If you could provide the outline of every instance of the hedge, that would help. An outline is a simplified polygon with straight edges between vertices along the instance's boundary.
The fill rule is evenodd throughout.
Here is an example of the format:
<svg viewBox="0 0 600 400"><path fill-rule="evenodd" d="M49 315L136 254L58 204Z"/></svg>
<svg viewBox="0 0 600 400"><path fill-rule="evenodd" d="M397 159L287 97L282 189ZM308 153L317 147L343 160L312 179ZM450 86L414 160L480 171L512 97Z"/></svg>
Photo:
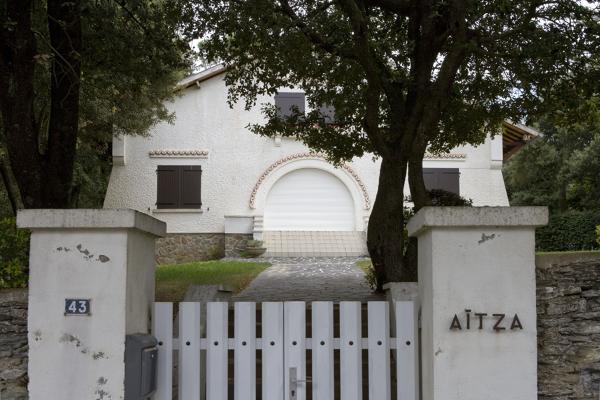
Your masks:
<svg viewBox="0 0 600 400"><path fill-rule="evenodd" d="M541 251L561 251L584 250L599 249L600 245L597 241L596 232L596 226L600 225L600 210L589 210L585 211L569 211L550 215L549 224L536 230L536 250Z"/></svg>
<svg viewBox="0 0 600 400"><path fill-rule="evenodd" d="M0 220L0 288L11 288L26 287L28 280L29 239L30 235L28 231L16 228L15 218L4 218Z"/></svg>

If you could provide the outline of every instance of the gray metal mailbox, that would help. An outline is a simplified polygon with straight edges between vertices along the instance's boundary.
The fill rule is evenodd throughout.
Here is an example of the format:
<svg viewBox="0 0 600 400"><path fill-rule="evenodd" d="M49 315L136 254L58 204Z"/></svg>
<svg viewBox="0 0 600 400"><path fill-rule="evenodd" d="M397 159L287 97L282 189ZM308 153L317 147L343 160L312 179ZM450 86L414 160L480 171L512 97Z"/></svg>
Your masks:
<svg viewBox="0 0 600 400"><path fill-rule="evenodd" d="M153 336L146 334L133 334L126 336L125 349L125 400L147 400L156 390L156 376L158 351L157 346L157 341Z"/></svg>

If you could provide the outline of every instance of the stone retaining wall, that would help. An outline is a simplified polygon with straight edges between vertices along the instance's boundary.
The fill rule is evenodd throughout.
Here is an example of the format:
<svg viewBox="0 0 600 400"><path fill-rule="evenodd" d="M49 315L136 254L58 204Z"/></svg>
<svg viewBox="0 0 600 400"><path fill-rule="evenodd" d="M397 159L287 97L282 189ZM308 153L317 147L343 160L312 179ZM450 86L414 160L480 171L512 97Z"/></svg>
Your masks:
<svg viewBox="0 0 600 400"><path fill-rule="evenodd" d="M540 400L597 400L600 396L600 252L537 256L538 338L538 383ZM27 373L27 290L0 291L0 400L26 399ZM168 243L178 248L186 239L177 238ZM229 240L233 245L243 238L232 236ZM220 234L224 244L226 239Z"/></svg>
<svg viewBox="0 0 600 400"><path fill-rule="evenodd" d="M156 241L156 258L158 264L170 264L197 261L202 261L218 259L224 257L236 257L240 255L238 249L241 241L248 239L252 239L252 234L235 234L213 233L198 233L196 234L169 234L166 238L161 238Z"/></svg>
<svg viewBox="0 0 600 400"><path fill-rule="evenodd" d="M170 234L163 238L157 239L156 244L156 256L158 264L170 264L197 261L201 261L222 258L224 255L224 247L225 241L223 233L199 233L197 234Z"/></svg>
<svg viewBox="0 0 600 400"><path fill-rule="evenodd" d="M27 398L27 353L28 349L27 342L27 290L0 290L0 400L21 400Z"/></svg>
<svg viewBox="0 0 600 400"><path fill-rule="evenodd" d="M243 247L245 241L253 238L253 234L225 234L225 257L240 257L240 248Z"/></svg>
<svg viewBox="0 0 600 400"><path fill-rule="evenodd" d="M600 396L600 252L537 256L537 270L538 345L538 388L540 400L598 400Z"/></svg>

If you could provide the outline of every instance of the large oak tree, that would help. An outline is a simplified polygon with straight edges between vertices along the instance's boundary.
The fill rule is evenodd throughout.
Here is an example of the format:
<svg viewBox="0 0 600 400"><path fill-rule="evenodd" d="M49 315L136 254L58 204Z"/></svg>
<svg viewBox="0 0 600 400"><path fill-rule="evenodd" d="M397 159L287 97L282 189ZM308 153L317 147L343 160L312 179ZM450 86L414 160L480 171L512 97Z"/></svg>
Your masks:
<svg viewBox="0 0 600 400"><path fill-rule="evenodd" d="M0 3L0 174L13 209L22 206L29 208L65 208L82 204L96 206L102 199L106 182L106 172L110 170L110 143L113 134L145 134L156 121L173 119L162 102L173 96L175 84L190 67L189 45L177 32L176 25L181 22L181 11L167 6L170 2L149 0L7 0Z"/></svg>
<svg viewBox="0 0 600 400"><path fill-rule="evenodd" d="M406 267L403 258L403 189L407 174L413 200L417 208L429 203L422 176L422 161L425 151L443 151L463 143L480 144L488 133L496 133L500 120L509 117L517 120L538 110L548 84L559 77L576 75L598 43L594 15L597 11L576 1L512 0L471 1L467 0L212 0L194 1L180 0L177 6L187 10L186 32L189 38L200 38L202 55L209 61L223 61L229 70L226 76L231 103L242 99L251 108L262 94L274 94L279 87L298 87L304 90L313 111L281 121L273 106L263 105L266 123L251 128L259 134L295 137L338 163L369 152L381 158L379 185L368 226L368 247L379 283L391 280L413 280L416 272ZM321 105L334 106L335 122L326 124L318 110Z"/></svg>

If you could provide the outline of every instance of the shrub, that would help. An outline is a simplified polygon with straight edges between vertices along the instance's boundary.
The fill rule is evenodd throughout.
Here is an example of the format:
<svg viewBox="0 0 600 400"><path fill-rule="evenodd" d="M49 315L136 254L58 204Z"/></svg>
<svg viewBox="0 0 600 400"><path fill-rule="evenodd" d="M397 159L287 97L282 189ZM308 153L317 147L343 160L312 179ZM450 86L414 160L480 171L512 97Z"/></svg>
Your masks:
<svg viewBox="0 0 600 400"><path fill-rule="evenodd" d="M0 288L11 288L26 287L28 279L29 238L29 232L25 230L17 229L14 218L4 218L0 220Z"/></svg>
<svg viewBox="0 0 600 400"><path fill-rule="evenodd" d="M596 210L578 211L573 210L557 214L550 215L548 226L536 229L536 249L539 251L561 251L584 250L596 249L600 247L596 237L597 233L597 226L600 225L600 211Z"/></svg>
<svg viewBox="0 0 600 400"><path fill-rule="evenodd" d="M600 246L600 225L596 226L596 238L597 236L596 240L598 245Z"/></svg>
<svg viewBox="0 0 600 400"><path fill-rule="evenodd" d="M431 201L431 206L472 206L472 200L464 198L459 195L458 194L440 189L433 189L428 191ZM404 207L404 252L406 253L409 241L408 233L406 226L409 220L415 215L413 208Z"/></svg>
<svg viewBox="0 0 600 400"><path fill-rule="evenodd" d="M472 206L472 199L466 199L455 193L439 189L433 189L428 192L431 198L432 206Z"/></svg>

